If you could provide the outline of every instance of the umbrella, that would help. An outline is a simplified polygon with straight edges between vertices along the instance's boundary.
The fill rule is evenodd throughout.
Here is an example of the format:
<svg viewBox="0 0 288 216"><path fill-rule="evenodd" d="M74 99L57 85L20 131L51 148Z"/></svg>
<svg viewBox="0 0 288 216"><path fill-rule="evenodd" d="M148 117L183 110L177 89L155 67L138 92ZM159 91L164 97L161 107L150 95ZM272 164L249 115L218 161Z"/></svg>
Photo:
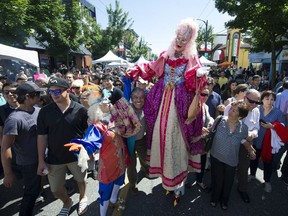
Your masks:
<svg viewBox="0 0 288 216"><path fill-rule="evenodd" d="M232 66L234 64L231 62L226 61L221 63L220 62L219 66L224 67Z"/></svg>

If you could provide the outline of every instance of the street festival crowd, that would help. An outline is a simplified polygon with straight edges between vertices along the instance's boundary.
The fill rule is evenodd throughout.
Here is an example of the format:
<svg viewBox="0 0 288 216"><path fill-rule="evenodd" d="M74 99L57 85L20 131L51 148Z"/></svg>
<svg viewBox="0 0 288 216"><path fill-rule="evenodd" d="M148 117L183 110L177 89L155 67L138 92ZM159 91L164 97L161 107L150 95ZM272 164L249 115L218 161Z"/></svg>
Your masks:
<svg viewBox="0 0 288 216"><path fill-rule="evenodd" d="M288 162L287 153L281 165L280 159L287 150L288 135L287 131L288 79L286 71L282 71L277 78L278 84L271 90L267 71L234 67L206 69L202 67L196 51L197 25L192 19L187 18L178 25L170 46L156 61L137 65L131 68L84 68L80 69L68 68L64 65L52 72L42 69L38 78L33 81L28 78L24 71L19 72L14 80L7 79L5 68L1 68L0 124L2 173L5 187L13 187L21 177L23 184L23 195L19 212L20 216L33 215L33 208L41 196L42 187L41 180L48 177L50 188L54 196L62 201L63 207L59 211L59 216L69 215L73 202L69 195L70 188L65 185L66 173L72 174L77 184L79 192L78 214L82 215L88 210L89 200L86 194L87 172L91 174L99 183L99 195L100 215L104 216L109 208L125 209L125 201L118 196L120 188L124 183L126 172L131 193L137 196L137 156L140 162L142 175L150 179L160 177L165 194L175 196L171 205L178 206L187 186L187 173L195 173L197 187L211 195L209 202L212 208L218 205L224 210L228 210L229 198L234 179L238 179L237 190L244 203L250 203L249 192L247 188L248 182L255 179L259 163L263 163L264 179L264 190L268 193L273 193L270 178L280 169L282 183L288 185ZM211 185L204 184L203 175L210 169Z"/></svg>

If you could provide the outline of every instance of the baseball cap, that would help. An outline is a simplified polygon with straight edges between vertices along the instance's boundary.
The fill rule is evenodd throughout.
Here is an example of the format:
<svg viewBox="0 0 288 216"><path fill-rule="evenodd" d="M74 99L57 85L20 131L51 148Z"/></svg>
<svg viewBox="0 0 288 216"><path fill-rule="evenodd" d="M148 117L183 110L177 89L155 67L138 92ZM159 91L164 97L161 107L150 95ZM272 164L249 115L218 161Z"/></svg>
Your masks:
<svg viewBox="0 0 288 216"><path fill-rule="evenodd" d="M47 83L46 87L49 88L53 86L60 87L67 89L71 88L70 87L69 83L68 82L66 79L60 78L54 77L56 78L50 78L48 84Z"/></svg>
<svg viewBox="0 0 288 216"><path fill-rule="evenodd" d="M28 81L23 84L18 86L16 89L15 93L18 95L24 95L28 93L39 92L45 91L46 90L45 88L41 88L35 84L35 83L31 81Z"/></svg>

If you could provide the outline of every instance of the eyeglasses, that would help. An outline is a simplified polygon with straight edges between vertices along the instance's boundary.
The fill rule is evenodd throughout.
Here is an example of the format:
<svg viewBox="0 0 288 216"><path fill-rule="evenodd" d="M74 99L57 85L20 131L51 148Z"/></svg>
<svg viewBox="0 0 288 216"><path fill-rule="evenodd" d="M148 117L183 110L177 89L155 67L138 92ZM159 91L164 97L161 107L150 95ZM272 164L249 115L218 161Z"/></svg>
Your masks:
<svg viewBox="0 0 288 216"><path fill-rule="evenodd" d="M118 83L116 83L115 86L122 86L122 84Z"/></svg>
<svg viewBox="0 0 288 216"><path fill-rule="evenodd" d="M16 94L16 90L5 90L2 92L6 95L10 94L8 93L15 94Z"/></svg>
<svg viewBox="0 0 288 216"><path fill-rule="evenodd" d="M76 89L79 90L81 88L79 87L72 87L72 89Z"/></svg>
<svg viewBox="0 0 288 216"><path fill-rule="evenodd" d="M203 97L208 97L210 95L205 93L201 93L199 94Z"/></svg>
<svg viewBox="0 0 288 216"><path fill-rule="evenodd" d="M250 104L255 104L257 105L262 104L260 102L252 100L247 97L246 98Z"/></svg>
<svg viewBox="0 0 288 216"><path fill-rule="evenodd" d="M63 92L62 91L61 89L57 89L53 90L48 90L48 94L50 95L54 94L55 95L59 95Z"/></svg>

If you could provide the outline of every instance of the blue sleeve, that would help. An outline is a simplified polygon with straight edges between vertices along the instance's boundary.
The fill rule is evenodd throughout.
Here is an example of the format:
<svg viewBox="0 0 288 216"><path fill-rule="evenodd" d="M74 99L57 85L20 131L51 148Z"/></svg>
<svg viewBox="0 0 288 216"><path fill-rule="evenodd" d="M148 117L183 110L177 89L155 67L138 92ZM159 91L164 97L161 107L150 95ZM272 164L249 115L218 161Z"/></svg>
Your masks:
<svg viewBox="0 0 288 216"><path fill-rule="evenodd" d="M129 102L130 100L132 88L131 85L133 81L131 78L126 78L124 74L122 77L122 80L124 84L124 90L123 88L124 98Z"/></svg>
<svg viewBox="0 0 288 216"><path fill-rule="evenodd" d="M86 151L87 151L88 155L92 155L95 151L101 148L102 144L102 138L101 134L97 128L92 125L90 125L87 130L85 134L84 138L80 139L74 139L69 142L73 143L72 142L79 144L82 144ZM74 152L78 155L80 153L78 152Z"/></svg>

